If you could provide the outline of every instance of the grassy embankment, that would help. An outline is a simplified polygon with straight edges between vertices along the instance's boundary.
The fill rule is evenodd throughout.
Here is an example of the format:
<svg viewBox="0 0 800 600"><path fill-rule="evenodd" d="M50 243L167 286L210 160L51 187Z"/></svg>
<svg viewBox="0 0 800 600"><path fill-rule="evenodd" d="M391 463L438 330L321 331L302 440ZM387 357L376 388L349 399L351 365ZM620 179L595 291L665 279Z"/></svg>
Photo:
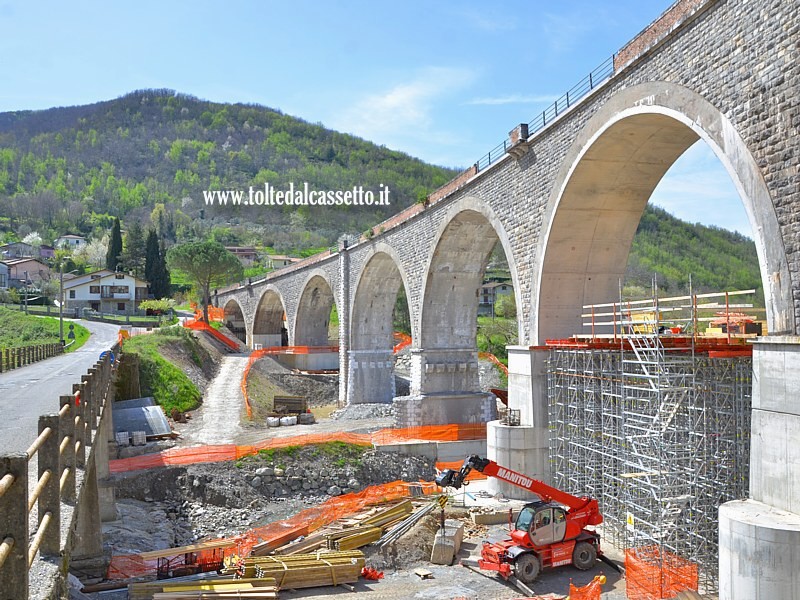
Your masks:
<svg viewBox="0 0 800 600"><path fill-rule="evenodd" d="M42 317L31 315L27 315L20 311L0 307L0 348L26 347L39 344L54 343L59 342L59 319L52 317ZM69 330L69 325L74 324L75 342L67 348L67 353L79 348L88 340L90 333L86 328L76 323L65 321L64 326L65 340Z"/></svg>
<svg viewBox="0 0 800 600"><path fill-rule="evenodd" d="M124 352L138 354L140 362L140 379L142 396L150 396L170 414L173 409L183 412L196 408L201 402L202 394L197 387L181 369L163 356L165 350L171 347L176 347L182 354L186 354L197 366L202 366L199 351L199 344L189 331L177 327L162 330L148 335L136 336L124 342Z"/></svg>

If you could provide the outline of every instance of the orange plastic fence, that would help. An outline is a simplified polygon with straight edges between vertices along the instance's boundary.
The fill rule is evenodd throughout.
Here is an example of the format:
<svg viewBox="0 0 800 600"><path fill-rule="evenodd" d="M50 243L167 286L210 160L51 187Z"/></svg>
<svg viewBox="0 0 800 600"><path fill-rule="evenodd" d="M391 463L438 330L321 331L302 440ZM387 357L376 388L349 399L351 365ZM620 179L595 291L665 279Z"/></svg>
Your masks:
<svg viewBox="0 0 800 600"><path fill-rule="evenodd" d="M446 469L450 469L458 471L462 466L464 461L449 461L445 462L436 462L435 466L437 470L442 471ZM487 479L487 476L483 472L472 470L466 478L467 481L480 480Z"/></svg>
<svg viewBox="0 0 800 600"><path fill-rule="evenodd" d="M585 586L577 587L570 582L569 593L570 600L601 600L602 585L606 583L606 578L604 575L594 576L594 580Z"/></svg>
<svg viewBox="0 0 800 600"><path fill-rule="evenodd" d="M412 337L402 332L394 332L394 337L396 342L397 342L393 348L393 353L395 354L399 352L412 343Z"/></svg>
<svg viewBox="0 0 800 600"><path fill-rule="evenodd" d="M410 483L402 481L395 481L384 485L371 486L362 491L331 498L320 505L306 509L287 519L248 531L233 538L238 544L237 551L238 556L246 556L255 545L264 541L288 541L302 535L306 535L338 519L350 516L367 506L400 499L412 495L427 495L437 493L439 489L433 482ZM116 580L142 576L155 573L157 561L146 561L137 555L121 555L112 557L106 578ZM197 552L197 562L212 558L213 550Z"/></svg>
<svg viewBox="0 0 800 600"><path fill-rule="evenodd" d="M478 355L479 358L488 360L494 364L503 371L506 376L510 375L508 369L494 354L486 352L479 352Z"/></svg>
<svg viewBox="0 0 800 600"><path fill-rule="evenodd" d="M698 591L698 565L669 552L663 550L656 546L627 549L625 553L626 577L626 595L631 600L659 600L667 598L672 598L680 592L689 590Z"/></svg>
<svg viewBox="0 0 800 600"><path fill-rule="evenodd" d="M184 322L184 327L194 330L203 331L208 333L227 346L232 349L238 351L240 350L240 346L238 342L231 339L201 320L192 319Z"/></svg>
<svg viewBox="0 0 800 600"><path fill-rule="evenodd" d="M271 438L255 444L238 446L234 444L173 448L156 453L108 461L110 472L115 473L170 466L229 461L252 455L261 450L294 446L300 446L335 441L368 446L374 444L398 443L415 440L428 441L450 441L474 439L480 439L486 435L486 424L457 424L401 429L383 429L371 434L361 434L344 432L311 434Z"/></svg>
<svg viewBox="0 0 800 600"><path fill-rule="evenodd" d="M210 321L216 321L220 322L224 321L224 308L220 308L209 305L208 308L208 315ZM203 308L198 307L197 303L191 303L190 306L195 312L195 319L199 321L204 320Z"/></svg>

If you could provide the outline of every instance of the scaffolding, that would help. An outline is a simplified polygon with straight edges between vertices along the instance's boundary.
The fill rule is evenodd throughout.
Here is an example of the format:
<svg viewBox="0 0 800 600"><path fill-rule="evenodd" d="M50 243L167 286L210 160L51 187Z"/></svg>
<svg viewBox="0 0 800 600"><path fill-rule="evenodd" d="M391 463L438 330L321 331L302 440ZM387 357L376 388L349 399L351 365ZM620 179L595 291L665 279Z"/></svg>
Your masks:
<svg viewBox="0 0 800 600"><path fill-rule="evenodd" d="M667 574L670 564L693 565L701 590L716 592L718 575L718 505L747 496L748 486L750 409L752 367L751 350L744 337L733 337L727 332L714 338L697 334L698 323L716 318L703 316L704 312L717 310L723 305L709 301L714 295L708 294L642 302L587 306L592 335L549 341L548 388L552 474L557 487L597 498L604 518L602 533L608 542L635 553L662 573L658 595L636 597L672 597L675 573ZM728 292L725 296L725 312L731 308ZM612 329L604 334L598 333L601 327Z"/></svg>

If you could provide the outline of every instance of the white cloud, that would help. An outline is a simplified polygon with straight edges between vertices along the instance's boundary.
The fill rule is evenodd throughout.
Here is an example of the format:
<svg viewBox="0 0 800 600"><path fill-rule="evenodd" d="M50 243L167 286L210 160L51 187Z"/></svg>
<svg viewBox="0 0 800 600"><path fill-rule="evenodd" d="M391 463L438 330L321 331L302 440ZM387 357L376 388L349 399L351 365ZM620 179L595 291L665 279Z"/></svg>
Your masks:
<svg viewBox="0 0 800 600"><path fill-rule="evenodd" d="M434 113L438 108L453 104L452 96L474 81L476 74L471 70L459 68L428 67L421 70L411 80L398 83L386 91L371 93L357 100L330 122L334 128L357 135L374 142L419 155L418 149L423 150L449 139L450 143L454 143L452 134L435 131Z"/></svg>
<svg viewBox="0 0 800 600"><path fill-rule="evenodd" d="M520 104L548 104L553 102L560 97L557 95L535 95L511 94L511 95L492 97L485 97L475 98L466 102L467 105L497 105Z"/></svg>
<svg viewBox="0 0 800 600"><path fill-rule="evenodd" d="M740 232L752 239L753 233L741 199L727 171L708 145L704 141L699 141L678 159L659 184L650 198L650 202L662 207L675 216L689 222L698 222Z"/></svg>

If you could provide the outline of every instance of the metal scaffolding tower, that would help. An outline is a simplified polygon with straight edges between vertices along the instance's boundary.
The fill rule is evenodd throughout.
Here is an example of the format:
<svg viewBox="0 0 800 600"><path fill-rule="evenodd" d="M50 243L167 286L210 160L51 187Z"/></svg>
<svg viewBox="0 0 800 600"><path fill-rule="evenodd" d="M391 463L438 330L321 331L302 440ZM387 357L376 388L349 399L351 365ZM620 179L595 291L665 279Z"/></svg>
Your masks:
<svg viewBox="0 0 800 600"><path fill-rule="evenodd" d="M613 306L613 334L598 338L596 318L603 307L591 307L593 336L552 342L548 372L548 385L552 471L556 487L598 498L604 518L603 536L614 545L626 549L657 549L655 561L674 556L698 565L701 590L714 591L717 586L718 552L718 505L748 495L750 401L752 365L747 346L729 336L713 339L684 334L698 323L697 297L684 297L665 302L642 303L636 308ZM665 327L665 314L669 315L669 327Z"/></svg>

